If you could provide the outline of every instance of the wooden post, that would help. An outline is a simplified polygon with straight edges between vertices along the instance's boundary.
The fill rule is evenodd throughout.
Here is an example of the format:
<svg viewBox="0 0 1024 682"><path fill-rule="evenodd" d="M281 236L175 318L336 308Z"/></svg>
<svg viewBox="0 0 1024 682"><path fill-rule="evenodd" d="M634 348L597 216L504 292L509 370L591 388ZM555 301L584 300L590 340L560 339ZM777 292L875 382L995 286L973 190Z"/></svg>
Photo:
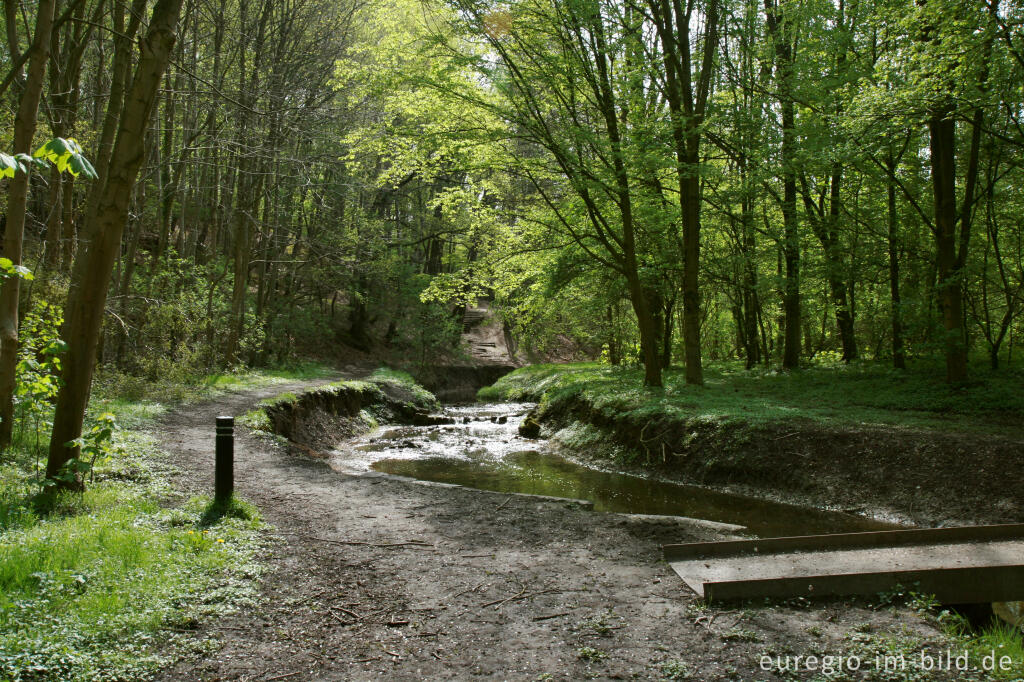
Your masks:
<svg viewBox="0 0 1024 682"><path fill-rule="evenodd" d="M215 501L226 501L230 499L233 493L233 435L234 419L230 416L218 416L216 420L215 463Z"/></svg>

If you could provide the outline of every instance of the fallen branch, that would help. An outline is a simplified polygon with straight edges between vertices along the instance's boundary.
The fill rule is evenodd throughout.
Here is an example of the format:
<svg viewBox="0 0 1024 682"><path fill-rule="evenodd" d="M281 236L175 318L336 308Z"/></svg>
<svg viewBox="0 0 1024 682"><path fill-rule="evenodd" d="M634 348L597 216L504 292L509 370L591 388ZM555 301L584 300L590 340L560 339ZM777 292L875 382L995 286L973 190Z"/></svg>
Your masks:
<svg viewBox="0 0 1024 682"><path fill-rule="evenodd" d="M394 543L375 543L363 541L342 541L325 538L304 535L292 533L288 534L305 539L332 544L347 546L364 546L384 548L411 546L425 548L436 549L432 544L417 540Z"/></svg>

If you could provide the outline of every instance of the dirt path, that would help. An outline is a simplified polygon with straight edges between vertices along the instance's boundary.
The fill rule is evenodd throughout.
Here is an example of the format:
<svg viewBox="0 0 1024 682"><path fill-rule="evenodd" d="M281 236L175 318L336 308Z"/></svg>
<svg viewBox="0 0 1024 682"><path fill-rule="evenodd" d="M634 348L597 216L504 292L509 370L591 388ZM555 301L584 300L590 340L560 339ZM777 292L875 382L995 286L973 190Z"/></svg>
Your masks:
<svg viewBox="0 0 1024 682"><path fill-rule="evenodd" d="M236 489L259 507L278 538L265 557L270 569L264 579L264 602L259 608L202 625L224 645L208 657L183 661L163 674L163 680L260 680L465 679L477 676L514 680L557 679L681 679L685 669L697 680L770 678L757 667L762 653L838 654L852 646L847 636L856 627L863 633L894 631L905 625L912 634L928 639L936 631L906 610L875 610L855 605L828 602L811 608L781 607L707 612L660 559L660 544L715 538L708 529L639 525L554 502L370 476L341 476L319 461L293 455L268 440L253 438L240 426L236 438ZM213 422L216 414L244 414L260 398L313 385L313 381L228 396L173 413L160 423L158 437L182 472L175 483L184 492L207 491L212 487Z"/></svg>

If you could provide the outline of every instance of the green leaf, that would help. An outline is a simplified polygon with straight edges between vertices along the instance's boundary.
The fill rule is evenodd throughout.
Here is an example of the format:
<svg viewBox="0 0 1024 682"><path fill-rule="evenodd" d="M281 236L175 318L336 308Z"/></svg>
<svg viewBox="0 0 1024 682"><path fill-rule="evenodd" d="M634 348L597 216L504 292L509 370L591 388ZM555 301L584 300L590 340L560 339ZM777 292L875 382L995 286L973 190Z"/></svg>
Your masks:
<svg viewBox="0 0 1024 682"><path fill-rule="evenodd" d="M67 343L60 339L56 339L52 341L41 351L43 355L56 355L61 354L67 351L69 347Z"/></svg>
<svg viewBox="0 0 1024 682"><path fill-rule="evenodd" d="M69 153L68 142L62 138L57 137L52 139L43 145L35 152L34 156L45 158L52 162L57 163L59 158Z"/></svg>

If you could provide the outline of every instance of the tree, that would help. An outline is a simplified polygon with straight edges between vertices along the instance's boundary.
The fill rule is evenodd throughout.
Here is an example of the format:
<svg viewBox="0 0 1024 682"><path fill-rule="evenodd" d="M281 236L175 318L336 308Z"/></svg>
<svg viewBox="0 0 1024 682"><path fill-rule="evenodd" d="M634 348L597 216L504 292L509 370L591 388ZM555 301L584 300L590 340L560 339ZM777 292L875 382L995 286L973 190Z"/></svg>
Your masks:
<svg viewBox="0 0 1024 682"><path fill-rule="evenodd" d="M28 54L28 69L25 76L14 127L14 154L30 154L37 121L37 113L43 90L55 9L55 0L39 0L33 38ZM13 424L15 373L17 362L19 297L21 277L11 277L4 280L0 286L0 450L10 446ZM7 222L4 237L4 256L17 266L21 266L29 181L27 170L12 177L8 193ZM17 54L17 46L13 40L9 42L12 55ZM13 35L14 27L8 22L8 36ZM14 4L9 0L5 0L5 6ZM12 9L7 16L14 15Z"/></svg>
<svg viewBox="0 0 1024 682"><path fill-rule="evenodd" d="M58 483L58 487L80 486L76 470L68 471L68 462L77 462L78 448L71 442L80 437L90 389L109 281L120 249L120 242L127 218L129 198L143 158L144 133L152 111L158 87L165 71L176 36L176 28L183 0L157 0L149 20L147 32L139 44L140 54L118 123L118 130L110 156L99 178L103 186L97 195L95 213L90 215L83 231L87 244L81 257L76 260L66 306L66 323L62 336L69 348L62 370L63 384L58 394L46 473L48 479Z"/></svg>
<svg viewBox="0 0 1024 682"><path fill-rule="evenodd" d="M707 104L713 82L714 60L718 42L719 0L708 0L703 8L704 20L700 63L694 88L690 23L695 7L688 2L685 8L678 0L670 4L669 0L648 0L648 6L660 40L664 67L664 90L671 119L683 236L683 330L686 358L686 381L690 384L703 385L700 334L701 315L699 285L700 258L701 166L701 138Z"/></svg>

